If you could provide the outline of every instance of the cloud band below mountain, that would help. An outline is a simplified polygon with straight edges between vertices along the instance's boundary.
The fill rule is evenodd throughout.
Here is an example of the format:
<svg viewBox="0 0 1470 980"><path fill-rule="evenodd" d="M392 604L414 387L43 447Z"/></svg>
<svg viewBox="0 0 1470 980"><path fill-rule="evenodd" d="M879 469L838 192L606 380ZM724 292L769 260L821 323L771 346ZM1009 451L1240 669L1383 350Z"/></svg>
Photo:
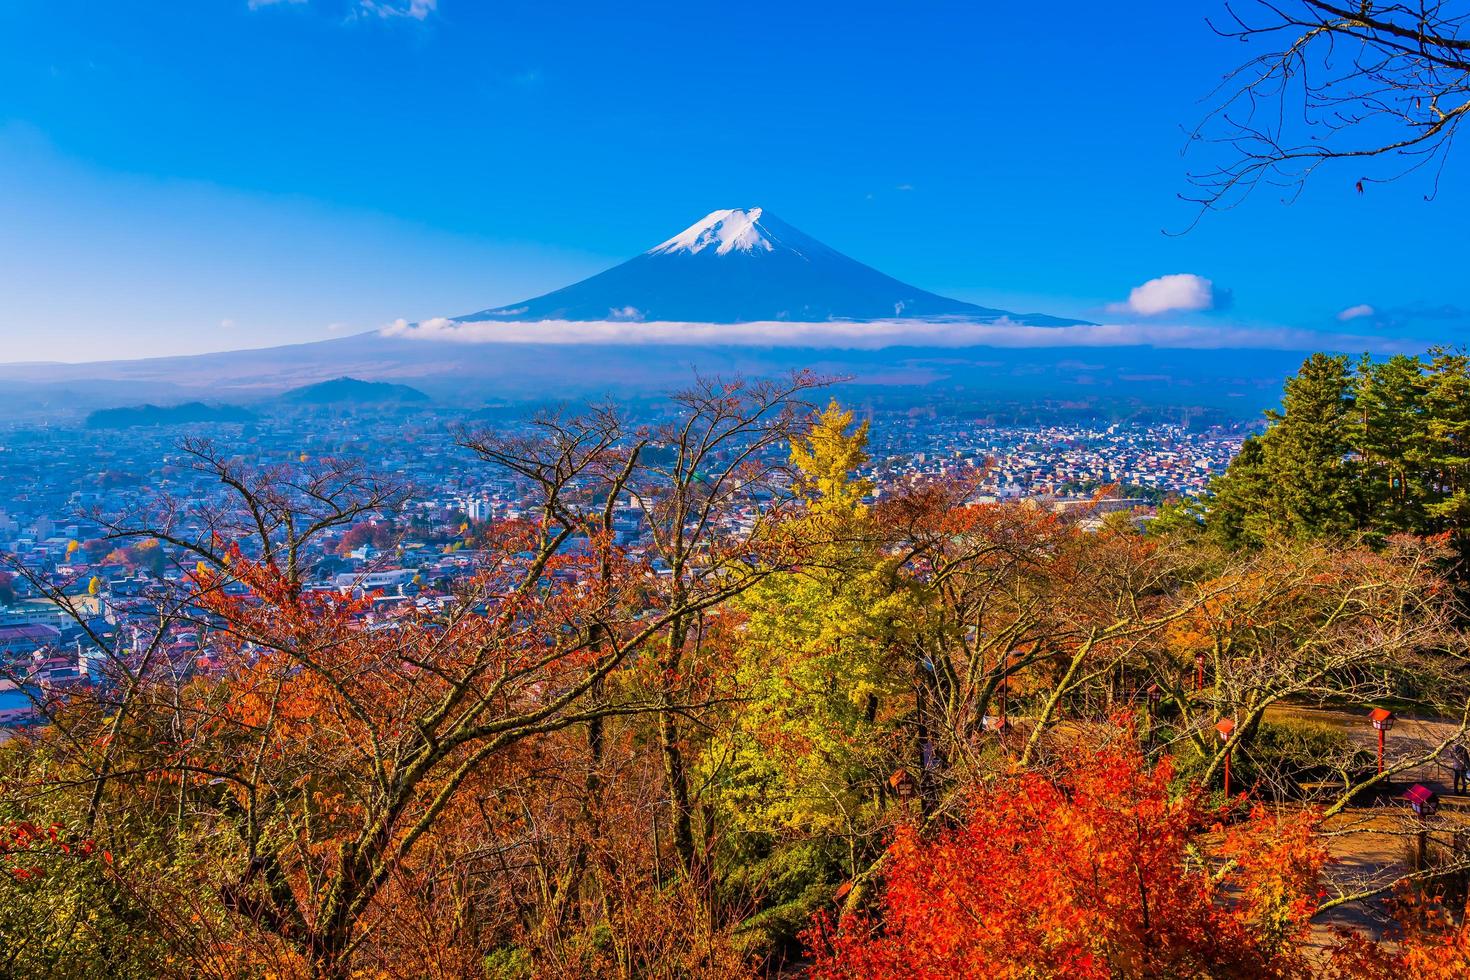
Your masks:
<svg viewBox="0 0 1470 980"><path fill-rule="evenodd" d="M609 321L468 322L437 318L413 324L401 319L382 329L382 335L416 340L484 344L590 344L789 347L873 350L892 347L991 347L1026 348L1143 346L1192 349L1334 350L1392 352L1413 348L1413 342L1358 335L1321 333L1296 329L1204 326L1152 322L1043 327L1008 321L911 320L796 322L774 321L731 324Z"/></svg>

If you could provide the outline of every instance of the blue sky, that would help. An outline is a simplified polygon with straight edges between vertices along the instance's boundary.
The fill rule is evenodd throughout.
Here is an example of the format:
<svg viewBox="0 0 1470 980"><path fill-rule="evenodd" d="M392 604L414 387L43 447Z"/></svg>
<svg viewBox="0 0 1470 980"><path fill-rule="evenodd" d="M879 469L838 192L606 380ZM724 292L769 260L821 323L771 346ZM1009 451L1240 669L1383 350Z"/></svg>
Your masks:
<svg viewBox="0 0 1470 980"><path fill-rule="evenodd" d="M1214 36L1203 21L1217 0L1138 0L1123 7L1070 0L1047 4L906 3L474 2L467 0L184 0L102 4L80 0L3 0L0 20L0 360L81 360L235 348L307 340L514 302L589 274L664 240L713 209L762 205L835 248L918 286L987 305L1106 320L1119 317L1132 288L1169 273L1206 277L1232 299L1227 309L1180 316L1229 328L1341 331L1340 311L1367 304L1379 312L1352 324L1437 341L1459 341L1470 300L1459 221L1470 199L1460 160L1452 157L1437 199L1426 203L1422 180L1352 190L1359 172L1327 170L1289 207L1270 189L1174 238L1192 220L1181 149L1220 75L1250 50Z"/></svg>

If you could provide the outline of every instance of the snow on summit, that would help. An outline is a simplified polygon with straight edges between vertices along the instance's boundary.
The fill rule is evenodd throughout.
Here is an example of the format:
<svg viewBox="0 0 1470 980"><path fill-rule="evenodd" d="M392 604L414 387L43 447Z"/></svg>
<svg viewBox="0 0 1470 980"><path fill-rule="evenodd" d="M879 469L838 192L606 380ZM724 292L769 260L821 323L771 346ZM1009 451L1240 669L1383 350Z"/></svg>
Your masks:
<svg viewBox="0 0 1470 980"><path fill-rule="evenodd" d="M714 211L679 234L650 250L647 254L653 255L686 252L694 255L713 246L716 255L724 255L734 251L748 252L761 251L770 252L783 242L767 226L773 222L765 217L764 208L755 207L747 209L729 209Z"/></svg>

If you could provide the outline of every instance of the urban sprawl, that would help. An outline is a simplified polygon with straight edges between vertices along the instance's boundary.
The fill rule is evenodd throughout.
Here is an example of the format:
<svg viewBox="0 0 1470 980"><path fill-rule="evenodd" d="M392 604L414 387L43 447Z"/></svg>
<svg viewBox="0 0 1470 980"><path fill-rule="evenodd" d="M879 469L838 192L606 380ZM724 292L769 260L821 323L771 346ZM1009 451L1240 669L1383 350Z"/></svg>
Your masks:
<svg viewBox="0 0 1470 980"><path fill-rule="evenodd" d="M0 569L0 731L38 721L42 704L76 686L104 683L104 648L125 653L153 642L157 612L149 598L182 572L165 545L110 535L107 524L170 499L198 504L224 498L217 474L202 471L180 445L184 435L208 436L218 449L253 465L309 466L317 458L352 458L410 490L393 519L366 520L320 538L310 559L312 589L369 597L363 616L388 620L405 612L433 612L477 566L474 528L523 515L534 502L531 486L477 460L454 440L455 427L432 411L303 415L191 430L162 426L107 430L80 428L17 428L0 434L0 555L43 581L64 583L62 603L31 585L26 575ZM1244 430L1157 424L998 425L929 414L881 412L872 417L867 475L878 499L898 485L939 478L974 478L977 502L1026 501L1096 522L1104 512L1127 511L1143 522L1169 497L1199 495L1239 448ZM210 669L209 641L199 629L161 638L170 661L196 671ZM635 553L647 543L641 509L620 501L613 515L617 544ZM466 426L520 425L469 419Z"/></svg>

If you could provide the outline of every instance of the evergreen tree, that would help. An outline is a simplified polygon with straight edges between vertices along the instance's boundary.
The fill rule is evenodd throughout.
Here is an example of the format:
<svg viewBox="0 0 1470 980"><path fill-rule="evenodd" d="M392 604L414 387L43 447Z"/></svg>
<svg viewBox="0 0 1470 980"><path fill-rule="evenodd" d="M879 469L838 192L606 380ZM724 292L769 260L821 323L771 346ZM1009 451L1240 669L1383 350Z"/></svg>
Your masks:
<svg viewBox="0 0 1470 980"><path fill-rule="evenodd" d="M1261 436L1249 436L1244 441L1239 452L1231 461L1225 473L1213 480L1211 486L1213 497L1207 513L1207 528L1220 542L1230 548L1259 547L1268 535L1268 506L1271 488L1265 465L1265 453Z"/></svg>
<svg viewBox="0 0 1470 980"><path fill-rule="evenodd" d="M1371 529L1385 533L1419 530L1424 525L1427 484L1424 470L1426 421L1424 364L1416 357L1400 355L1376 362L1365 356L1359 365L1354 395L1358 422L1350 437L1359 459L1360 494Z"/></svg>
<svg viewBox="0 0 1470 980"><path fill-rule="evenodd" d="M1346 357L1316 353L1306 360L1297 376L1286 381L1282 413L1267 413L1276 423L1263 440L1265 466L1270 478L1275 522L1288 536L1309 539L1338 536L1357 529L1361 508L1356 479L1356 464L1350 460L1354 402L1352 375Z"/></svg>
<svg viewBox="0 0 1470 980"><path fill-rule="evenodd" d="M1214 488L1217 502L1211 514L1217 535L1227 543L1256 545L1273 536L1301 539L1337 537L1357 530L1362 522L1363 500L1352 438L1356 424L1353 376L1346 357L1317 353L1308 358L1297 375L1286 382L1282 411L1266 413L1273 424L1264 435L1248 443Z"/></svg>
<svg viewBox="0 0 1470 980"><path fill-rule="evenodd" d="M1431 360L1425 380L1426 391L1424 397L1426 420L1422 454L1430 501L1425 508L1430 520L1428 531L1447 533L1455 556L1451 577L1463 590L1470 581L1470 355L1437 348L1431 352Z"/></svg>

